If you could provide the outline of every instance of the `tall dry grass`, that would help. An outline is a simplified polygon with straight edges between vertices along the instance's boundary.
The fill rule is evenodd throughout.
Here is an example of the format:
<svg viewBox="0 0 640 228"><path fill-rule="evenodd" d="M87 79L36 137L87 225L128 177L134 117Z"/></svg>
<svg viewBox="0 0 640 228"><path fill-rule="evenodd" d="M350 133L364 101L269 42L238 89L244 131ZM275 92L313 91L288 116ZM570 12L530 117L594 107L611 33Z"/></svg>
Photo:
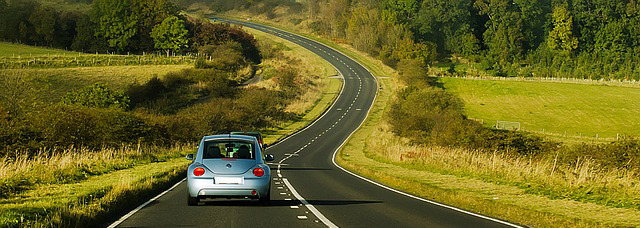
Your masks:
<svg viewBox="0 0 640 228"><path fill-rule="evenodd" d="M287 104L286 111L298 114L303 114L308 111L321 99L323 91L322 90L326 82L326 77L333 73L333 69L322 59L309 51L280 38L253 30L248 30L251 32L263 42L273 47L275 54L273 57L264 59L260 65L264 69L276 69L275 74L279 74L278 69L293 67L297 70L297 76L294 81L301 91L299 95L297 96ZM258 77L261 75L266 79L251 86L277 90L282 90L275 82L273 77L268 70L262 70L257 72ZM279 45L287 46L287 49L280 47ZM306 66L301 68L296 66Z"/></svg>
<svg viewBox="0 0 640 228"><path fill-rule="evenodd" d="M405 139L393 135L388 129L388 125L382 125L375 130L372 135L376 135L375 140L367 140L367 156L380 160L397 164L414 169L422 169L440 173L471 177L495 183L512 185L525 189L527 193L542 195L556 199L569 199L609 206L629 208L640 208L640 177L638 171L616 168L605 168L600 166L590 158L586 157L579 158L572 164L560 164L556 157L533 158L498 152L474 151L470 150L418 145L412 145Z"/></svg>
<svg viewBox="0 0 640 228"><path fill-rule="evenodd" d="M85 148L42 148L36 154L24 152L11 157L7 156L0 158L0 197L18 193L25 190L44 184L74 183L85 179L90 176L99 175L123 169L131 168L136 165L152 162L164 161L171 158L182 156L183 152L195 147L191 145L176 145L171 148L166 148L151 146L131 145L118 148L106 148L99 150L92 150Z"/></svg>

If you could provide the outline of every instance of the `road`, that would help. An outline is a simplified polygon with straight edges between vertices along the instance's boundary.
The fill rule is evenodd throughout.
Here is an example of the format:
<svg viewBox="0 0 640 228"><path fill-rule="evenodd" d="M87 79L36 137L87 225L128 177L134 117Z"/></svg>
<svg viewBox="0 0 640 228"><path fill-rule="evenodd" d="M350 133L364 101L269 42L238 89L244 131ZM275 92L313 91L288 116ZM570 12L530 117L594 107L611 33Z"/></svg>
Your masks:
<svg viewBox="0 0 640 228"><path fill-rule="evenodd" d="M280 30L244 21L225 20L229 22L239 24L276 35L306 48L333 64L344 78L344 86L333 106L320 118L307 128L268 149L283 165L273 166L272 201L271 206L258 206L246 200L214 200L198 206L187 207L186 184L183 182L120 223L118 227L324 227L508 227L515 226L502 221L423 201L386 189L348 173L337 167L333 161L333 154L363 121L376 96L378 83L375 78L361 65L337 51L311 40Z"/></svg>

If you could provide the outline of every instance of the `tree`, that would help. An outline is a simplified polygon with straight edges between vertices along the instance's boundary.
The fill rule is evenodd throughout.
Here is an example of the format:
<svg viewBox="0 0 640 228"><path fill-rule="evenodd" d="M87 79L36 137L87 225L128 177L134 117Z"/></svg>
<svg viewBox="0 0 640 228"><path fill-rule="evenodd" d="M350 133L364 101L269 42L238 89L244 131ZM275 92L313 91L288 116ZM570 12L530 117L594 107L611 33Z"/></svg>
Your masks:
<svg viewBox="0 0 640 228"><path fill-rule="evenodd" d="M154 40L150 35L154 27L162 23L168 16L175 16L180 17L176 6L168 0L132 0L132 8L131 10L133 14L137 15L138 21L136 25L136 29L138 32L132 39L133 44L135 45L134 48L140 51L150 50L154 49Z"/></svg>
<svg viewBox="0 0 640 228"><path fill-rule="evenodd" d="M95 28L97 24L91 21L90 17L86 15L82 15L77 19L75 30L76 34L71 45L71 49L76 51L87 52L91 52L100 51L106 48L107 44L103 37L96 37L96 32Z"/></svg>
<svg viewBox="0 0 640 228"><path fill-rule="evenodd" d="M399 42L397 49L394 50L394 55L397 59L401 60L406 59L414 59L419 61L426 66L429 66L436 58L436 44L429 42L415 43L412 39L406 38Z"/></svg>
<svg viewBox="0 0 640 228"><path fill-rule="evenodd" d="M77 23L79 19L82 14L74 12L68 11L64 11L58 14L58 20L56 24L55 34L56 38L54 41L56 47L65 48L71 47L75 36L77 35L76 29Z"/></svg>
<svg viewBox="0 0 640 228"><path fill-rule="evenodd" d="M57 12L50 8L44 6L40 6L31 14L28 20L30 24L34 27L36 35L36 42L40 42L41 44L52 45L56 38L56 26L58 18Z"/></svg>
<svg viewBox="0 0 640 228"><path fill-rule="evenodd" d="M478 0L475 4L481 15L486 15L489 20L485 23L486 30L483 34L485 44L488 48L488 54L496 57L502 64L519 59L525 51L524 46L525 38L523 32L524 22L516 6L509 1L499 0Z"/></svg>
<svg viewBox="0 0 640 228"><path fill-rule="evenodd" d="M95 35L99 37L105 37L110 47L119 49L117 51L123 51L128 48L132 40L131 39L136 35L137 31L136 25L138 22L138 16L131 11L131 0L97 0L94 4L93 20L97 25Z"/></svg>
<svg viewBox="0 0 640 228"><path fill-rule="evenodd" d="M0 24L3 23L5 24L5 32L3 35L4 38L13 42L31 43L31 38L35 33L32 27L28 21L29 18L33 13L40 5L39 3L33 0L17 0L8 2L7 7L2 15L0 15Z"/></svg>
<svg viewBox="0 0 640 228"><path fill-rule="evenodd" d="M382 8L383 8L382 12L383 18L387 21L395 22L403 24L407 24L412 22L418 14L418 10L420 9L420 0L386 0L381 2Z"/></svg>
<svg viewBox="0 0 640 228"><path fill-rule="evenodd" d="M563 6L558 6L554 8L553 15L553 20L554 28L549 34L547 43L550 49L554 50L558 50L570 53L578 47L578 39L574 37L572 33L573 19L568 10Z"/></svg>
<svg viewBox="0 0 640 228"><path fill-rule="evenodd" d="M155 40L155 48L161 49L166 51L168 57L171 51L177 52L183 48L188 48L188 32L184 25L184 21L180 20L175 16L170 16L165 19L162 23L154 27L151 33L151 37Z"/></svg>
<svg viewBox="0 0 640 228"><path fill-rule="evenodd" d="M620 20L616 20L608 23L601 28L601 30L596 33L594 49L595 53L623 53L628 51L628 34L627 29L624 22Z"/></svg>
<svg viewBox="0 0 640 228"><path fill-rule="evenodd" d="M0 37L4 37L4 36L6 29L6 15L5 11L7 7L7 3L6 0L0 0Z"/></svg>
<svg viewBox="0 0 640 228"><path fill-rule="evenodd" d="M472 17L473 5L472 1L462 0L424 0L417 17L412 26L419 40L431 41L437 44L438 52L443 53L448 53L475 54L479 48L478 44L479 42L474 33L476 32L474 27L476 23Z"/></svg>

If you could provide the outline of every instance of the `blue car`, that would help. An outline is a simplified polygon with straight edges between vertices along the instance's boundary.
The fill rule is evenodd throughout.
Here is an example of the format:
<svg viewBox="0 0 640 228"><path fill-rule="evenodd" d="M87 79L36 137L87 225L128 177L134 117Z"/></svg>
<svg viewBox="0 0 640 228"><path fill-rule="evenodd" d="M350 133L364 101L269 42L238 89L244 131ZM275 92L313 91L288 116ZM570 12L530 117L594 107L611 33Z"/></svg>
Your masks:
<svg viewBox="0 0 640 228"><path fill-rule="evenodd" d="M189 166L187 171L188 205L197 205L200 199L213 198L241 198L258 199L261 204L269 203L270 197L271 170L265 162L274 160L273 155L267 154L263 155L262 147L257 139L252 136L227 134L223 135L204 136L201 141L196 154L188 154L186 159L194 161Z"/></svg>

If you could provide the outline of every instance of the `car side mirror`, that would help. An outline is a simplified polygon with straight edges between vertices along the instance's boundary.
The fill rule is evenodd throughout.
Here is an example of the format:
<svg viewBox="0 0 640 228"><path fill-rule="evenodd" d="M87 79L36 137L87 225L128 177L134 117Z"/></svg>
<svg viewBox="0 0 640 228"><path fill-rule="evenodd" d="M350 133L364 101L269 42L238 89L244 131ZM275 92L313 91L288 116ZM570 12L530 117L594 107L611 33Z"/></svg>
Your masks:
<svg viewBox="0 0 640 228"><path fill-rule="evenodd" d="M270 144L265 144L267 143L263 144L263 149L266 149L269 145Z"/></svg>
<svg viewBox="0 0 640 228"><path fill-rule="evenodd" d="M271 161L275 160L274 155L272 154L266 154L265 157L265 161Z"/></svg>
<svg viewBox="0 0 640 228"><path fill-rule="evenodd" d="M187 154L186 157L187 160L193 160L194 158L194 154Z"/></svg>

